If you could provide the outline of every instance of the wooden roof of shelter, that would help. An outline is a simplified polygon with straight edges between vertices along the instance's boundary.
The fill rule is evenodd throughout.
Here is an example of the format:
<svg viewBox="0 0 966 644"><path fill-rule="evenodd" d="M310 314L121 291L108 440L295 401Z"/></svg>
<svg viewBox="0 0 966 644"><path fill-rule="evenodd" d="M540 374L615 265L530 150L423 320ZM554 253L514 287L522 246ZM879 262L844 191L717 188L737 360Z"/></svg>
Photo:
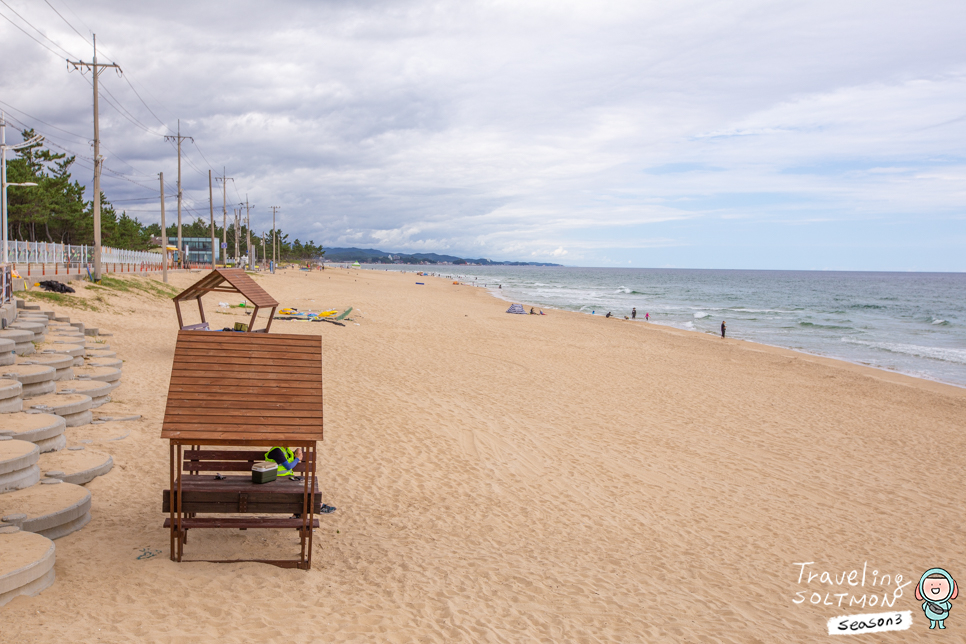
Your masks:
<svg viewBox="0 0 966 644"><path fill-rule="evenodd" d="M219 268L213 270L206 276L173 298L177 302L197 299L209 292L223 292L238 293L250 301L257 307L277 307L279 303L250 277L243 269L231 268Z"/></svg>
<svg viewBox="0 0 966 644"><path fill-rule="evenodd" d="M208 329L201 297L210 292L238 293L253 303L254 307L248 326L248 332L254 331L254 325L260 308L271 308L266 328L256 331L266 333L270 330L273 317L279 303L250 277L243 269L218 268L213 270L200 280L173 298L180 329ZM186 326L183 321L180 303L189 300L197 301L202 324Z"/></svg>
<svg viewBox="0 0 966 644"><path fill-rule="evenodd" d="M161 436L181 443L220 444L293 445L323 439L322 345L320 336L280 334L262 334L181 330L178 335Z"/></svg>

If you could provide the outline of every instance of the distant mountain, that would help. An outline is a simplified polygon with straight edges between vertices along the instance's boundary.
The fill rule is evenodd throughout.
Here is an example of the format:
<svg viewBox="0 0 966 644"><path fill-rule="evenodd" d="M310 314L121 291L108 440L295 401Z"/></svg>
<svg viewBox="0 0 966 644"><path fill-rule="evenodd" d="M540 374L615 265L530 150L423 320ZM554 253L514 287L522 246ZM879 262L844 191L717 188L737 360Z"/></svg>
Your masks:
<svg viewBox="0 0 966 644"><path fill-rule="evenodd" d="M431 253L390 253L375 249L343 248L325 248L324 260L337 263L344 262L376 263L389 264L395 263L402 264L447 264L464 265L468 264L481 265L499 265L522 266L526 265L539 266L562 266L558 264L538 262L495 261L483 258L475 259L467 259L454 256Z"/></svg>

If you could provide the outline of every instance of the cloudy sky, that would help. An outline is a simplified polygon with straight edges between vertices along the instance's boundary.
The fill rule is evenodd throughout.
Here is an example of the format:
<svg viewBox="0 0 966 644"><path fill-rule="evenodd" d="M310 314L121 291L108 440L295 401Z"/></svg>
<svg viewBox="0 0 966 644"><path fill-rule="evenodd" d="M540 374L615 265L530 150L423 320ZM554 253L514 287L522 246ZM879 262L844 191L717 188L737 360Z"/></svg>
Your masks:
<svg viewBox="0 0 966 644"><path fill-rule="evenodd" d="M271 206L279 206L279 225L293 236L325 244L593 266L966 271L966 2L951 1L584 1L259 1L150 3L88 0L3 0L0 4L0 101L14 125L27 123L79 157L75 177L91 184L92 95L89 77L68 70L65 57L91 59L90 33L96 33L101 58L121 64L123 77L108 69L102 76L101 131L106 168L101 185L110 199L144 221L159 221L157 172L164 172L169 194L175 192L177 154L163 137L178 129L195 140L184 145L183 182L190 216L208 214L208 169L227 170L229 207L249 197L255 230L271 228ZM216 184L216 212L221 213L221 184Z"/></svg>

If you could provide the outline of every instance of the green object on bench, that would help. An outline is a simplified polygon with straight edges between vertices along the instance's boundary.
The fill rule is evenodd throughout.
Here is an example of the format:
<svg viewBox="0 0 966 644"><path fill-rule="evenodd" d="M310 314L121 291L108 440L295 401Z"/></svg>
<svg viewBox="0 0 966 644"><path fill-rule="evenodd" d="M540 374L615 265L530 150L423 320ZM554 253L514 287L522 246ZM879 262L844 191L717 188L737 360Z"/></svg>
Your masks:
<svg viewBox="0 0 966 644"><path fill-rule="evenodd" d="M255 463L252 467L252 482L258 484L264 484L277 480L278 466L276 463L261 462L263 463Z"/></svg>

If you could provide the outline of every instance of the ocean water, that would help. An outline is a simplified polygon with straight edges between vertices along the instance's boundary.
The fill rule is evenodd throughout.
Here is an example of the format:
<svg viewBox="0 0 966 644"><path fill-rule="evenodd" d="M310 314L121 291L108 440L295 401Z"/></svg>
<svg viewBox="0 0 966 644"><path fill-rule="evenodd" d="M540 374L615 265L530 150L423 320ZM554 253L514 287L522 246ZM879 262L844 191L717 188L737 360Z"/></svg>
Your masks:
<svg viewBox="0 0 966 644"><path fill-rule="evenodd" d="M719 334L721 321L727 321L727 336L829 357L966 387L966 273L904 273L580 268L554 267L394 266L396 270L422 270L460 278L488 288L498 297L529 306L623 316L636 306L640 323L645 313L650 313L651 322L701 333Z"/></svg>

